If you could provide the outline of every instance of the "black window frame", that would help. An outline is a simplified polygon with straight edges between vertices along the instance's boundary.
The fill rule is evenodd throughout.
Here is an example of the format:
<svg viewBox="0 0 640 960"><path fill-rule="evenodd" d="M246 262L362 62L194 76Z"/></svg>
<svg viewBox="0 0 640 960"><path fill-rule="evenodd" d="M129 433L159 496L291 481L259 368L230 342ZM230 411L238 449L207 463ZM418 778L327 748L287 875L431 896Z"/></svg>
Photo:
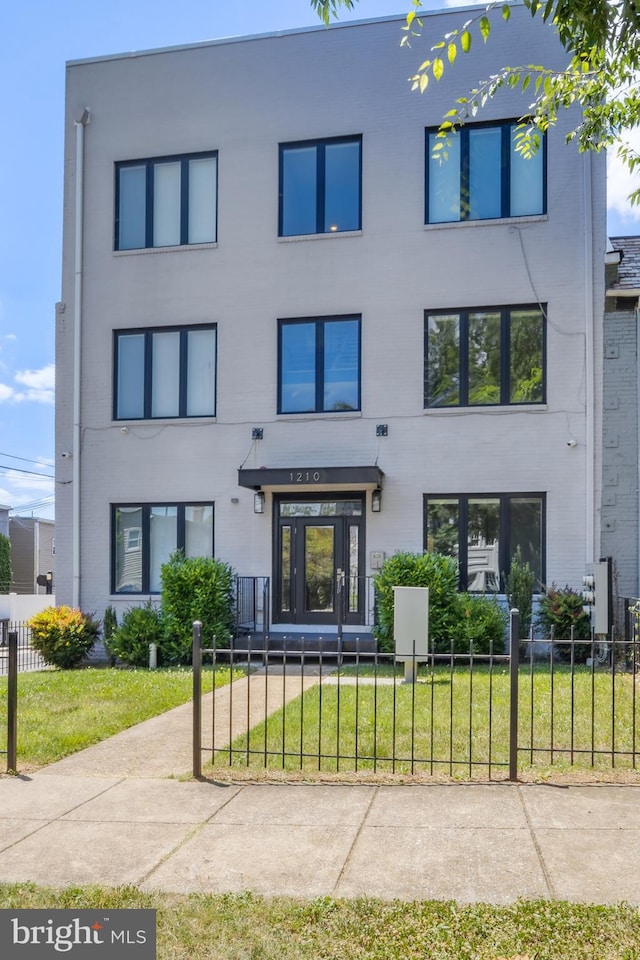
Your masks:
<svg viewBox="0 0 640 960"><path fill-rule="evenodd" d="M539 213L529 214L511 214L510 209L511 177L511 128L521 122L514 118L506 120L494 121L462 125L454 136L460 137L460 218L444 221L429 221L429 196L430 152L429 137L438 131L439 127L429 127L425 129L425 226L442 226L450 223L469 222L489 222L493 220L544 216L547 212L547 134L541 131L539 148L542 152L542 209ZM501 212L499 216L485 218L469 216L469 135L471 130L495 128L502 129L501 146Z"/></svg>
<svg viewBox="0 0 640 960"><path fill-rule="evenodd" d="M157 501L159 502L135 502L111 503L110 550L110 595L115 596L129 596L160 595L150 590L150 521L152 508L163 507L177 508L176 550L184 550L185 544L185 510L189 507L212 507L212 522L211 557L215 557L215 503L211 501L199 501L169 502ZM142 509L141 541L142 561L142 583L143 589L139 591L124 591L116 589L116 565L117 553L115 540L116 536L116 516L119 509Z"/></svg>
<svg viewBox="0 0 640 960"><path fill-rule="evenodd" d="M506 406L539 406L547 403L547 305L538 303L524 304L509 304L443 309L428 309L424 311L424 354L423 405L425 409L436 410ZM469 315L477 313L499 313L500 313L500 399L497 403L470 404L468 400L469 388L469 349L468 345L469 323ZM511 358L510 347L511 314L522 311L535 311L540 313L542 324L542 395L540 400L510 400L510 362ZM459 363L458 367L459 389L459 401L455 404L435 404L430 401L429 367L429 318L437 316L458 316L460 325Z"/></svg>
<svg viewBox="0 0 640 960"><path fill-rule="evenodd" d="M129 167L145 166L145 244L141 247L125 247L122 252L144 249L173 249L177 246L195 246L202 245L202 240L190 245L188 240L189 220L189 162L193 160L215 158L216 160L214 240L203 242L209 244L218 243L218 183L219 169L218 150L207 151L115 162L115 205L114 228L114 251L120 251L119 241L120 225L120 170ZM153 242L154 172L155 164L181 162L180 243L172 246L155 246Z"/></svg>
<svg viewBox="0 0 640 960"><path fill-rule="evenodd" d="M362 393L362 314L345 314L326 317L307 317L285 318L278 320L278 371L277 394L277 414L285 416L300 416L320 414L351 414L361 411ZM324 328L327 323L356 320L358 324L358 392L357 407L346 410L324 409ZM313 410L297 411L283 411L282 406L282 331L285 326L290 326L296 324L311 324L315 326L315 406Z"/></svg>
<svg viewBox="0 0 640 960"><path fill-rule="evenodd" d="M216 323L118 329L113 331L113 404L112 415L114 421L134 421L180 419L204 419L216 417L217 407L217 370L218 340ZM164 414L155 418L151 413L153 366L152 341L153 334L180 332L180 359L179 412L174 418ZM214 362L215 375L214 394L214 413L198 414L187 414L188 359L187 346L189 333L197 330L216 330ZM118 341L120 336L144 335L144 412L142 417L118 416Z"/></svg>
<svg viewBox="0 0 640 960"><path fill-rule="evenodd" d="M279 143L278 220L278 237L314 236L334 233L347 233L362 230L362 134L356 134L334 137ZM357 143L359 147L359 194L358 227L347 230L331 231L325 222L324 214L326 193L325 170L325 151L327 146L341 143ZM286 150L291 149L309 148L315 146L317 153L316 182L316 230L309 234L284 234L283 229L283 201L284 197L283 168L283 155Z"/></svg>
<svg viewBox="0 0 640 960"><path fill-rule="evenodd" d="M463 493L455 492L423 494L423 550L428 552L428 539L427 514L429 501L457 500L459 505L458 514L458 588L462 591L468 590L468 526L469 500L498 500L500 513L499 569L502 593L505 589L504 578L509 573L512 559L510 552L511 535L509 516L509 507L512 500L536 499L540 501L541 509L541 545L540 578L534 583L534 593L539 593L546 582L546 553L547 549L546 526L546 493L538 491L511 492L505 493Z"/></svg>

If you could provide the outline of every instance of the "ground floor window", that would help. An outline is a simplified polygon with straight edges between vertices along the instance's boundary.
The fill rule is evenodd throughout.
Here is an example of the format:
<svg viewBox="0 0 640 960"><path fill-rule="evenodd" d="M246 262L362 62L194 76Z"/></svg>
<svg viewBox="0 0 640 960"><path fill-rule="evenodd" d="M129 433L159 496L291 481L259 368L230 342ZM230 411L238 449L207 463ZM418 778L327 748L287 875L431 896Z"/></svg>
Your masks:
<svg viewBox="0 0 640 960"><path fill-rule="evenodd" d="M214 508L212 503L130 504L112 506L111 541L112 575L111 593L151 594L161 592L161 567L175 550L182 549L187 557L213 556L213 524Z"/></svg>
<svg viewBox="0 0 640 960"><path fill-rule="evenodd" d="M536 591L545 581L545 495L538 493L502 494L482 494L424 495L424 550L453 557L458 563L460 589L472 591L503 591L512 558L519 546L523 558L530 566L536 578Z"/></svg>

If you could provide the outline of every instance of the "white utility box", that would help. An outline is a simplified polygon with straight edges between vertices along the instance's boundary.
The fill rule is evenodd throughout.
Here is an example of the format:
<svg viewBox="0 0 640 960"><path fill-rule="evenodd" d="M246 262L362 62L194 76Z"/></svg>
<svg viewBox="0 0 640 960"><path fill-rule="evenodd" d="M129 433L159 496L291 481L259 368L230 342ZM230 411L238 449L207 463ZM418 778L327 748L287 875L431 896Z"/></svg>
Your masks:
<svg viewBox="0 0 640 960"><path fill-rule="evenodd" d="M405 682L415 682L416 663L428 661L428 628L429 588L417 587L394 586L394 638L396 659L405 662Z"/></svg>

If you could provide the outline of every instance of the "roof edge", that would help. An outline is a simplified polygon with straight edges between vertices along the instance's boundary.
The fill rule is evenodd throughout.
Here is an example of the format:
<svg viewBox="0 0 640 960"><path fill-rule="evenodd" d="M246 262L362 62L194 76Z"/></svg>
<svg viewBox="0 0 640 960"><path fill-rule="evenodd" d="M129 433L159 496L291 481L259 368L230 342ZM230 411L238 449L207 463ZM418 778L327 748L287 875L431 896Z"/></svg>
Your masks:
<svg viewBox="0 0 640 960"><path fill-rule="evenodd" d="M326 26L320 22L316 25L285 29L254 34L240 35L135 51L123 52L76 59L66 61L66 68L70 67L116 60L124 60L175 52L179 52L228 44L284 37L321 31L346 29L352 27L390 22L406 22L406 14L394 14L379 17L350 21L335 21ZM421 12L420 18L430 17L458 12L463 13L478 10L479 4L470 4L465 6L447 7ZM508 6L525 6L520 0L508 2Z"/></svg>

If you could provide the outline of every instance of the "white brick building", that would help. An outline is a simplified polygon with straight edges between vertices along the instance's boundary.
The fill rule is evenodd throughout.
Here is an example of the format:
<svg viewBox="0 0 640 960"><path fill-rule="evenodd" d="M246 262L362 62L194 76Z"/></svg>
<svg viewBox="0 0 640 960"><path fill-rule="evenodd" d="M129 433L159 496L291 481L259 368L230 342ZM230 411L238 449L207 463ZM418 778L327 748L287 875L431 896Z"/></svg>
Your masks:
<svg viewBox="0 0 640 960"><path fill-rule="evenodd" d="M505 91L456 137L443 166L431 162L430 134L456 98L522 48L528 62L563 64L566 57L547 28L517 6L509 24L497 23L487 46L480 44L424 96L410 93L406 79L422 55L399 47L400 17L70 63L67 78L63 292L57 315L57 598L100 613L108 602L123 608L157 593L160 564L176 546L228 560L239 574L271 577L271 620L276 628L331 626L336 621L335 580L341 570L358 579L370 576L383 555L436 547L459 557L462 587L496 589L518 544L543 582L576 585L599 549L603 264L605 249L605 160L563 143L576 118L562 115L535 161L523 161L512 149L513 124L528 106L526 97ZM437 38L461 22L460 9L426 16L425 31ZM352 591L347 618L354 630L365 622L363 579ZM253 512L255 492L263 494L264 513Z"/></svg>

